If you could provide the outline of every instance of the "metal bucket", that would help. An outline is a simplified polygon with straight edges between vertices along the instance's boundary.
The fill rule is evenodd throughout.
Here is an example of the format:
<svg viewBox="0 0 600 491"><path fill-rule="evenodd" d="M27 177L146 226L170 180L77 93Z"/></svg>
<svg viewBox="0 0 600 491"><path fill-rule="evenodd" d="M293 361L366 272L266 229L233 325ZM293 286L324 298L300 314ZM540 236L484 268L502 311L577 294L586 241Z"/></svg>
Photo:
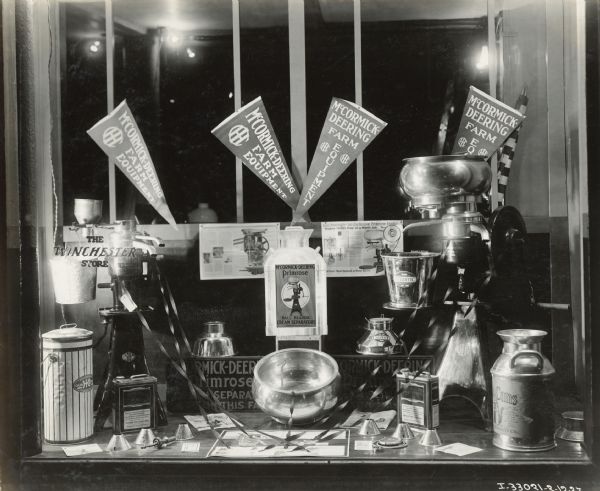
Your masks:
<svg viewBox="0 0 600 491"><path fill-rule="evenodd" d="M432 291L433 287L432 274L435 268L439 253L425 252L395 252L382 255L389 290L390 302L384 304L384 308L399 309L431 306L433 298Z"/></svg>
<svg viewBox="0 0 600 491"><path fill-rule="evenodd" d="M49 260L56 302L60 304L75 304L84 303L95 299L96 295L97 267L83 266L82 258L57 256Z"/></svg>
<svg viewBox="0 0 600 491"><path fill-rule="evenodd" d="M43 356L43 393L44 415L44 439L50 443L76 443L91 437L93 433L93 380L92 357L92 332L84 329L77 328L75 324L67 324L58 329L42 334Z"/></svg>
<svg viewBox="0 0 600 491"><path fill-rule="evenodd" d="M493 399L493 445L506 450L527 452L550 450L556 446L554 438L554 424L552 396L549 385L550 380L555 371L548 359L541 354L541 340L547 334L543 331L526 329L501 330L497 334L504 340L503 352L491 368Z"/></svg>

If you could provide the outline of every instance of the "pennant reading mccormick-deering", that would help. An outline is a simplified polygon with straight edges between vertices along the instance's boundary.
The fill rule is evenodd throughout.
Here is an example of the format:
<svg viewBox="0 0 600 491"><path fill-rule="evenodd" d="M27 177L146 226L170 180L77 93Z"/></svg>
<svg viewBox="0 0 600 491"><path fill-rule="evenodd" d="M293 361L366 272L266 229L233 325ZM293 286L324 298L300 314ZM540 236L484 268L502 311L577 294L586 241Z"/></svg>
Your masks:
<svg viewBox="0 0 600 491"><path fill-rule="evenodd" d="M124 99L114 110L87 131L90 136L105 153L109 158L129 179L161 216L172 226L177 229L176 224L167 203L152 160L141 133L136 123L132 113Z"/></svg>
<svg viewBox="0 0 600 491"><path fill-rule="evenodd" d="M383 129L388 124L356 104L339 98L333 98L309 170L296 211L296 216L304 215L308 210L349 166Z"/></svg>
<svg viewBox="0 0 600 491"><path fill-rule="evenodd" d="M261 98L258 97L234 113L213 129L212 133L274 192L294 210L298 202L299 196L299 191L290 172Z"/></svg>
<svg viewBox="0 0 600 491"><path fill-rule="evenodd" d="M471 86L469 92L452 152L487 157L493 155L502 145L509 136L522 122L525 116L518 111Z"/></svg>

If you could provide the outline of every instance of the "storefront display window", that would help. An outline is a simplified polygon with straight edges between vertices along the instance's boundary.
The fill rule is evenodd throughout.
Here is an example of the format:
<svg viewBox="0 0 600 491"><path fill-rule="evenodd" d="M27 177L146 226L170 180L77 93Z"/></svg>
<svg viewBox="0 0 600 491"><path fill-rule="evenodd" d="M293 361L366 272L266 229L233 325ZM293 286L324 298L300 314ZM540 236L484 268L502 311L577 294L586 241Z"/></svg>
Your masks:
<svg viewBox="0 0 600 491"><path fill-rule="evenodd" d="M16 406L7 409L7 419L18 421L7 476L27 486L41 486L47 473L61 482L68 467L98 486L103 475L120 474L131 484L136 474L158 486L204 473L211 484L238 485L240 477L326 483L329 470L355 487L366 485L366 476L379 472L385 484L412 483L420 489L466 489L464 481L482 479L482 489L590 489L597 459L594 375L598 348L592 334L594 277L588 199L588 151L595 99L598 5L591 1L508 0L394 1L389 0L147 1L134 0L13 2L3 6L5 165L7 214L7 285L19 285L8 298L5 314L19 327L4 340L16 348L10 358ZM428 465L439 477L424 476Z"/></svg>

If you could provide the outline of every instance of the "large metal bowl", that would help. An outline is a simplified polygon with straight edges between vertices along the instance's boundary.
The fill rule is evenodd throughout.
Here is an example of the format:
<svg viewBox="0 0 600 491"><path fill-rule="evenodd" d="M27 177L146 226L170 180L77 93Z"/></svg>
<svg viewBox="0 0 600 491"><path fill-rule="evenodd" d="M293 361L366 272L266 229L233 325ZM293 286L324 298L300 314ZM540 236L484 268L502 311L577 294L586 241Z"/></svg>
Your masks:
<svg viewBox="0 0 600 491"><path fill-rule="evenodd" d="M443 155L441 156L432 156L408 158L402 161L403 165L399 179L399 191L417 204L421 202L435 201L445 197L468 194L477 195L489 191L492 177L490 166L483 157L459 155Z"/></svg>
<svg viewBox="0 0 600 491"><path fill-rule="evenodd" d="M288 423L291 416L293 424L303 425L313 423L325 417L334 407L338 400L341 380L337 363L331 356L319 351L300 348L291 348L274 352L262 358L255 367L252 393L257 406L264 412L280 423Z"/></svg>

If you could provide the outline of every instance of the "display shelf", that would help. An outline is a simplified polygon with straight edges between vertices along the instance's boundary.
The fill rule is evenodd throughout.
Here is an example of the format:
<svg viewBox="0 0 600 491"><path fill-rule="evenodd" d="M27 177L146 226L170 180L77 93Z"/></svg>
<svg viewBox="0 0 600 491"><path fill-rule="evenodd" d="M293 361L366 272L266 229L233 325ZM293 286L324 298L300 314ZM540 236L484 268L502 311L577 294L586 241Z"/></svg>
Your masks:
<svg viewBox="0 0 600 491"><path fill-rule="evenodd" d="M122 461L123 462L169 462L207 464L219 462L269 464L275 462L285 462L291 464L322 463L342 464L347 463L393 463L402 464L415 463L482 464L505 465L510 462L512 464L580 464L589 460L585 450L581 444L558 440L556 449L542 452L509 452L492 446L493 434L477 427L477 421L453 421L440 426L439 433L443 445L459 442L483 449L479 452L465 456L457 456L437 451L430 447L424 447L418 444L419 434L402 449L389 449L374 451L361 451L355 449L355 441L370 439L358 435L356 428L350 431L349 457L330 458L318 457L240 459L206 457L216 440L209 431L195 432L193 441L200 442L200 451L196 453L181 452L182 442L176 442L159 450L154 448L141 450L134 448L121 452L106 452L90 454L83 457L66 457L61 445L44 444L42 453L25 459L29 464L45 462L72 462L89 463ZM235 413L248 429L258 428L263 431L287 428L270 420L262 413L254 412ZM186 421L181 416L170 416L168 426L155 430L158 436L173 436L178 424ZM111 429L106 429L85 443L98 443L104 450L112 435ZM394 421L381 436L391 435L396 426ZM132 433L126 436L132 445L137 433Z"/></svg>

